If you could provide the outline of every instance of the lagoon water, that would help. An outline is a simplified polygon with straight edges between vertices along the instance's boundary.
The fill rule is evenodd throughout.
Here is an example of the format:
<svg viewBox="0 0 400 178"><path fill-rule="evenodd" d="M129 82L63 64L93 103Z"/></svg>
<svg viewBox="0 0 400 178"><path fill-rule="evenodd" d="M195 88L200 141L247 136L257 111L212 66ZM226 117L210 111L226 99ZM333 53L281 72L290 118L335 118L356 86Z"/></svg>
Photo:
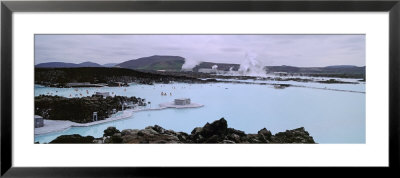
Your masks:
<svg viewBox="0 0 400 178"><path fill-rule="evenodd" d="M112 92L117 95L142 97L151 102L151 108L158 107L158 104L172 101L176 98L189 97L195 103L204 104L202 108L170 109L151 111L142 111L134 113L132 117L125 119L87 127L75 127L59 132L35 136L34 140L42 143L49 142L60 135L77 134L85 136L90 135L96 137L102 136L104 130L111 125L120 130L127 129L142 129L148 126L159 125L164 128L190 133L193 128L203 126L208 122L212 122L223 117L228 121L228 126L249 133L255 133L265 127L274 134L283 131L304 126L317 143L365 143L365 93L337 91L299 87L290 87L283 89L276 89L269 85L220 83L204 84L189 84L181 83L146 85L132 83L129 87L78 88L78 92L73 88L52 88L35 85L35 96L42 94L49 94L68 97L93 95L96 91ZM365 92L365 83L357 84L331 84L308 83L304 85L313 85L313 87L339 89ZM167 92L168 96L161 96L161 92ZM90 94L85 94L87 89Z"/></svg>

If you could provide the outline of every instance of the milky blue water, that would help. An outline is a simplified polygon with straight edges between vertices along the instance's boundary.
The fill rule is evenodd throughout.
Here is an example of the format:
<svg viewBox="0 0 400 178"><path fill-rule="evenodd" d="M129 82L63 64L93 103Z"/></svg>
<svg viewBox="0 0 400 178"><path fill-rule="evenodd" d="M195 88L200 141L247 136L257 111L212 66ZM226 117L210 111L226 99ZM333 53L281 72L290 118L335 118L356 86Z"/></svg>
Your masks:
<svg viewBox="0 0 400 178"><path fill-rule="evenodd" d="M146 85L132 84L128 87L79 88L76 92L74 88L51 88L35 85L35 96L42 94L50 94L68 97L92 95L95 91L106 91L117 95L142 97L151 102L151 108L158 107L158 103L169 102L176 98L189 97L193 103L204 104L202 108L169 109L154 111L142 111L134 113L132 117L125 119L88 127L74 127L64 131L41 135L35 135L35 140L41 143L49 142L60 135L75 134L98 137L102 136L104 130L111 125L120 130L127 129L142 129L148 126L156 124L168 129L190 133L194 128L224 117L228 122L228 126L249 133L255 133L265 127L273 133L279 132L304 126L317 143L365 143L365 93L360 93L293 87L282 89L276 89L268 85L220 83L206 84L192 84L174 83L172 84L164 84ZM316 84L319 88L340 86L347 86L356 91L365 91L365 84ZM167 92L168 96L161 96L160 92Z"/></svg>

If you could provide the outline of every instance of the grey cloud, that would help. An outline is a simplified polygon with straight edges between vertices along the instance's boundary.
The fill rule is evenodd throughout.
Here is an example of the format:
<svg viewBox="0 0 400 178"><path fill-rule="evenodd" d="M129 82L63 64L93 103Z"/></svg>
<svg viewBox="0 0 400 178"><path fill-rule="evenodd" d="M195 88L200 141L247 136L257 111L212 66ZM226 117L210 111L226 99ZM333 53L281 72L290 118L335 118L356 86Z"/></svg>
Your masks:
<svg viewBox="0 0 400 178"><path fill-rule="evenodd" d="M246 52L256 53L260 62L266 65L321 66L344 64L361 66L365 65L365 35L35 35L35 63L50 62L76 62L93 61L101 64L118 62L153 55L178 55L183 57L187 60L200 61L220 62L241 63L245 56Z"/></svg>
<svg viewBox="0 0 400 178"><path fill-rule="evenodd" d="M183 48L175 47L158 47L154 49L159 50L167 50L168 51L169 50L170 51L183 50Z"/></svg>
<svg viewBox="0 0 400 178"><path fill-rule="evenodd" d="M239 48L221 48L221 51L230 52L237 52L242 50Z"/></svg>

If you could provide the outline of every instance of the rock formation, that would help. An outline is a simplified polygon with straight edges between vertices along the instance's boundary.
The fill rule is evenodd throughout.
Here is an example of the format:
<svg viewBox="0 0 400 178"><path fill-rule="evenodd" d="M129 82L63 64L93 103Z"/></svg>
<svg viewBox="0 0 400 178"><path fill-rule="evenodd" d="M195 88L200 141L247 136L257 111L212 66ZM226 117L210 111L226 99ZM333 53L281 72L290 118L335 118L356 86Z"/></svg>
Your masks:
<svg viewBox="0 0 400 178"><path fill-rule="evenodd" d="M274 136L270 131L265 128L261 129L257 134L246 134L245 132L228 127L227 121L223 118L222 118L211 123L207 123L202 127L194 128L190 135L183 132L176 132L172 130L167 130L157 125L153 126L149 126L144 129L130 129L122 130L121 132L114 127L110 127L105 130L103 138L94 139L93 143L315 143L313 137L302 127L295 129L277 133ZM53 141L52 143L58 143ZM59 139L61 136L55 140Z"/></svg>
<svg viewBox="0 0 400 178"><path fill-rule="evenodd" d="M78 134L73 134L75 135L63 135L58 137L54 140L49 143L93 143L95 137L89 136L84 137Z"/></svg>
<svg viewBox="0 0 400 178"><path fill-rule="evenodd" d="M104 120L112 115L112 110L121 111L122 109L122 103L126 103L137 104L140 106L145 106L146 104L145 99L135 97L117 96L104 98L101 96L94 95L85 97L77 98L70 98L58 96L41 95L35 97L35 115L41 116L45 119L52 120L67 120L79 123L86 123L93 122L93 112L97 112L98 120Z"/></svg>

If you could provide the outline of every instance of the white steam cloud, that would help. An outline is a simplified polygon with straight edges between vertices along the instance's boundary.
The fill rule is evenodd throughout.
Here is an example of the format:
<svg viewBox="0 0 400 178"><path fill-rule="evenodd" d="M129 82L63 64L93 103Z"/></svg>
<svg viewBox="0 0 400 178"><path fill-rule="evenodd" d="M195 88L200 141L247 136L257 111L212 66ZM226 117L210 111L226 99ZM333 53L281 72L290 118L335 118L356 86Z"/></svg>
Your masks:
<svg viewBox="0 0 400 178"><path fill-rule="evenodd" d="M264 67L261 62L257 60L257 55L258 54L254 53L247 52L245 55L245 59L240 65L240 67L238 71L240 75L251 76L257 76L264 77L266 76L266 72L264 69Z"/></svg>
<svg viewBox="0 0 400 178"><path fill-rule="evenodd" d="M193 59L187 59L186 57L185 62L182 66L182 70L192 70L195 66L200 64L201 62L202 61L198 61Z"/></svg>

